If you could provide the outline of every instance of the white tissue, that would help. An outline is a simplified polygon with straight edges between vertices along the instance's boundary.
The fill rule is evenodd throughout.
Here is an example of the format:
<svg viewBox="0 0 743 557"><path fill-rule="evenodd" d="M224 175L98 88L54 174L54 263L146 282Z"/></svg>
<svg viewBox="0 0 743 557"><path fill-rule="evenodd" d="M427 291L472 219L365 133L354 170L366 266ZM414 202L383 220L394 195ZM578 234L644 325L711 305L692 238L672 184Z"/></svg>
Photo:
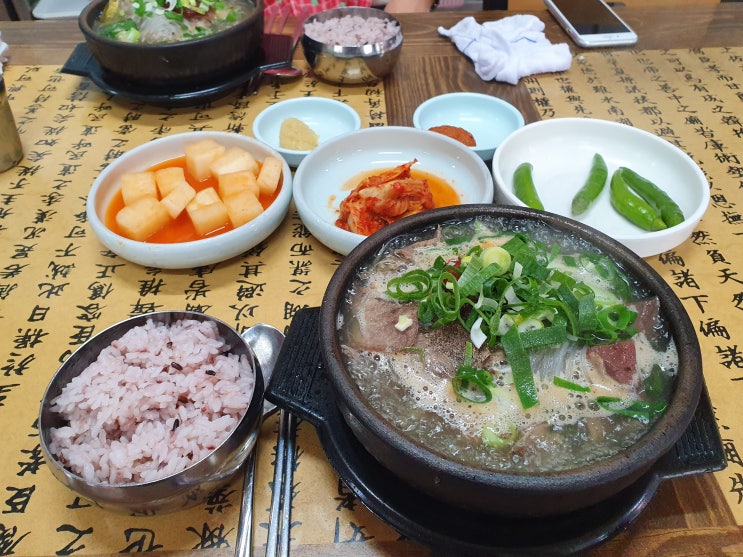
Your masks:
<svg viewBox="0 0 743 557"><path fill-rule="evenodd" d="M528 14L518 14L495 21L478 24L473 17L466 17L449 29L439 26L438 33L451 39L458 49L473 61L476 73L486 81L495 80L516 85L521 77L539 73L564 71L570 68L572 57L569 47L566 43L552 44L544 35L544 24L538 17Z"/></svg>

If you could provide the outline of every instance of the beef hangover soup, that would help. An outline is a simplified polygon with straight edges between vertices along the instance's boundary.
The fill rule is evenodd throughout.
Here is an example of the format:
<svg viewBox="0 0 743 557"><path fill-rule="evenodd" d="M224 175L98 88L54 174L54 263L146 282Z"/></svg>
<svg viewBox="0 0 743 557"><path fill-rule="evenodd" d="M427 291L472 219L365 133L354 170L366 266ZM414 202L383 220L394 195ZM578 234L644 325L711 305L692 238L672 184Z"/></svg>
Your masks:
<svg viewBox="0 0 743 557"><path fill-rule="evenodd" d="M209 36L236 25L254 13L256 8L254 3L243 0L109 0L94 27L97 33L104 38L128 43L149 44L161 44L192 40Z"/></svg>
<svg viewBox="0 0 743 557"><path fill-rule="evenodd" d="M523 474L571 469L610 457L635 443L667 408L678 366L678 352L659 312L659 301L645 292L609 258L582 240L560 241L543 224L484 217L460 223L447 224L391 242L358 275L349 291L338 324L346 367L373 408L409 438L450 459L479 468Z"/></svg>

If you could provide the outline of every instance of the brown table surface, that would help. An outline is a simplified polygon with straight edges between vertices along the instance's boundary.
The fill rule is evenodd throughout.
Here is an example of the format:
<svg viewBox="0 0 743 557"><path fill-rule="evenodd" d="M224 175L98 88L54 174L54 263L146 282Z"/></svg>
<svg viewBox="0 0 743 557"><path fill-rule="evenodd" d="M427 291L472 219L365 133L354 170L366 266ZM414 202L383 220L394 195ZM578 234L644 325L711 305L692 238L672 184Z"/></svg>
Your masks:
<svg viewBox="0 0 743 557"><path fill-rule="evenodd" d="M710 474L665 481L644 512L627 530L594 551L590 555L743 555L743 531L736 524L717 483ZM509 12L492 12L459 13L443 12L399 16L405 32L405 47L394 75L385 82L388 125L411 125L415 107L429 97L446 92L466 90L493 94L515 104L529 121L540 119L523 82L516 86L482 81L450 42L442 40L435 31L439 25L450 26L465 15L473 15L480 21L501 18ZM743 2L729 2L714 6L619 8L621 15L638 33L640 40L637 46L644 49L687 48L743 45ZM73 46L83 40L75 20L0 23L1 38L12 46L12 64L62 64L67 58ZM432 555L429 549L405 542L378 544L372 543L362 544L291 548L293 555ZM552 42L568 41L567 36L546 12L535 12L547 25L546 34ZM228 555L232 552L213 550Z"/></svg>

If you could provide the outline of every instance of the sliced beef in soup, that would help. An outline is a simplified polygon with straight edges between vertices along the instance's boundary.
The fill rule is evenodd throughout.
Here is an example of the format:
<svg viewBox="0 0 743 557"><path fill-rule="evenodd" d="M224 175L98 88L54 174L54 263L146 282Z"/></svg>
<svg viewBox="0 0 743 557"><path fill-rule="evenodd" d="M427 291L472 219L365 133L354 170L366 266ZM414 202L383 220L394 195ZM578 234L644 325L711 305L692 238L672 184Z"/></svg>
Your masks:
<svg viewBox="0 0 743 557"><path fill-rule="evenodd" d="M355 305L355 309L359 332L358 339L359 347L366 350L376 350L383 351L394 350L415 345L418 334L418 323L416 313L416 307L410 304L403 304L379 297L375 292L368 290L360 298Z"/></svg>
<svg viewBox="0 0 743 557"><path fill-rule="evenodd" d="M628 340L606 345L601 345L589 347L587 353L588 359L598 368L618 382L624 384L630 384L634 381L637 371L637 359L634 341Z"/></svg>
<svg viewBox="0 0 743 557"><path fill-rule="evenodd" d="M661 351L666 349L670 340L670 334L666 325L660 314L660 303L658 297L652 297L632 303L632 307L637 311L637 316L633 324L638 331L646 336L654 348Z"/></svg>

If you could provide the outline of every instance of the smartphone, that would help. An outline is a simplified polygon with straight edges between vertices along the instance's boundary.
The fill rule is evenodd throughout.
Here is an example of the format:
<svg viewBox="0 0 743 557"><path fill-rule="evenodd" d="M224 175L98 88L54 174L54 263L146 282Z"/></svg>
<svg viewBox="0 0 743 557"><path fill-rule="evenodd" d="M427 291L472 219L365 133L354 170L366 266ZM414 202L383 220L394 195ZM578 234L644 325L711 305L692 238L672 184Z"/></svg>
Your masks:
<svg viewBox="0 0 743 557"><path fill-rule="evenodd" d="M630 45L636 43L638 38L636 34L614 11L604 0L544 0L546 7L571 37L579 46L587 48Z"/></svg>

